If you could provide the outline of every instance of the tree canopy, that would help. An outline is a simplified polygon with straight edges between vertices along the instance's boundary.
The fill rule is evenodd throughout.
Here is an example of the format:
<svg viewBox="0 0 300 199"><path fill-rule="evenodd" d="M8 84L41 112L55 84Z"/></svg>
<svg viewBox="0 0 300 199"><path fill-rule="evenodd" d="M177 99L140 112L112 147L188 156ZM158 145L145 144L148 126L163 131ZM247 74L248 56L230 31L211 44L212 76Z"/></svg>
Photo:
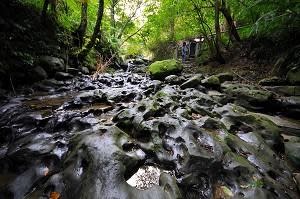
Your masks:
<svg viewBox="0 0 300 199"><path fill-rule="evenodd" d="M271 1L265 0L207 0L209 1L198 0L111 0L23 0L25 3L33 5L42 11L42 16L47 15L53 17L57 22L70 31L74 32L78 39L78 45L77 54L83 51L85 55L93 46L98 45L98 49L109 47L111 55L130 54L144 54L158 56L161 52L160 48L164 48L171 49L178 41L201 36L206 39L206 43L212 56L221 56L219 51L222 46L231 42L238 42L242 39L246 39L251 36L257 37L270 36L270 37L299 30L300 24L299 20L300 8L299 1L295 0L275 0Z"/></svg>

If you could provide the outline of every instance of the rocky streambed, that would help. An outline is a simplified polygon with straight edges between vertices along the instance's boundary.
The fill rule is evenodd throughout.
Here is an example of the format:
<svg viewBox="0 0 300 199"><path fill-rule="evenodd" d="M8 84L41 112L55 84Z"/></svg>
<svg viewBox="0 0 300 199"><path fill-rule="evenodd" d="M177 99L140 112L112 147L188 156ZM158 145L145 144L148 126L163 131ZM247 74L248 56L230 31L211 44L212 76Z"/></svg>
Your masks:
<svg viewBox="0 0 300 199"><path fill-rule="evenodd" d="M300 138L300 98L293 96L282 96L274 89L270 92L264 88L234 82L231 74L224 74L208 77L202 75L170 76L161 81L151 80L147 76L130 73L117 73L113 74L102 74L95 77L83 76L62 81L54 80L45 80L29 89L25 90L16 97L1 96L0 117L0 198L28 199L43 198L86 198L90 199L109 198L189 198L299 198Z"/></svg>

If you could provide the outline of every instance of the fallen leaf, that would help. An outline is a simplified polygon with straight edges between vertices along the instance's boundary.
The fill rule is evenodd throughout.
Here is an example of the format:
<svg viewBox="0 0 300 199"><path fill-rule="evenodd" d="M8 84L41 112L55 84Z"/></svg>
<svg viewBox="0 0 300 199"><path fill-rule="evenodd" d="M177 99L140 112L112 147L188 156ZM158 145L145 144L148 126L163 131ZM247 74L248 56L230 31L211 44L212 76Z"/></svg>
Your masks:
<svg viewBox="0 0 300 199"><path fill-rule="evenodd" d="M56 192L51 192L50 194L50 198L48 199L59 199L60 197L60 193Z"/></svg>

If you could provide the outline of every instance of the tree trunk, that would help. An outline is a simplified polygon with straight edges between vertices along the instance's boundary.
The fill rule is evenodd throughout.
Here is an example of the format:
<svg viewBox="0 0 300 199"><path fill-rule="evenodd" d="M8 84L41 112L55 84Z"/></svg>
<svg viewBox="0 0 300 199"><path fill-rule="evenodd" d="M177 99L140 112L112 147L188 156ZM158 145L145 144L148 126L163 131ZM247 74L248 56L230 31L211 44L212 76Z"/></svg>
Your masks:
<svg viewBox="0 0 300 199"><path fill-rule="evenodd" d="M82 2L81 13L81 20L80 24L78 28L75 32L76 37L77 36L76 40L77 38L78 44L76 41L77 45L77 46L82 47L84 43L84 37L86 33L87 25L87 13L88 5L87 0Z"/></svg>
<svg viewBox="0 0 300 199"><path fill-rule="evenodd" d="M42 11L41 16L43 23L45 21L48 7L49 3L49 0L44 0L43 8Z"/></svg>
<svg viewBox="0 0 300 199"><path fill-rule="evenodd" d="M215 56L217 60L221 63L225 63L225 61L221 54L220 50L220 46L221 34L219 20L219 13L220 9L219 11L220 4L219 0L215 0L215 31L216 35L215 40L215 50L216 48Z"/></svg>
<svg viewBox="0 0 300 199"><path fill-rule="evenodd" d="M95 24L93 33L89 42L81 52L80 51L79 58L84 59L86 56L89 52L91 49L95 44L97 38L100 37L100 29L103 15L104 7L104 0L99 0L99 5L98 10L96 23Z"/></svg>
<svg viewBox="0 0 300 199"><path fill-rule="evenodd" d="M239 42L241 40L236 28L236 27L232 18L231 13L230 15L230 10L227 8L226 3L224 0L222 0L222 4L221 9L220 9L226 20L228 24L229 28L229 34L230 38L232 35L235 39L235 40Z"/></svg>
<svg viewBox="0 0 300 199"><path fill-rule="evenodd" d="M175 41L175 20L176 19L172 18L170 24L170 41L173 41L171 42Z"/></svg>
<svg viewBox="0 0 300 199"><path fill-rule="evenodd" d="M115 13L115 9L117 4L117 0L111 0L110 16L110 22L111 30L111 34L113 37L114 39L116 36L116 32L115 34L116 28Z"/></svg>
<svg viewBox="0 0 300 199"><path fill-rule="evenodd" d="M197 14L200 26L202 29L202 33L208 45L210 53L213 55L215 54L214 42L212 38L212 31L210 27L205 21L203 15L201 11L201 8L197 6L197 4L192 0L190 0L192 3ZM206 26L209 32L208 33L205 27ZM210 35L211 37L208 36Z"/></svg>

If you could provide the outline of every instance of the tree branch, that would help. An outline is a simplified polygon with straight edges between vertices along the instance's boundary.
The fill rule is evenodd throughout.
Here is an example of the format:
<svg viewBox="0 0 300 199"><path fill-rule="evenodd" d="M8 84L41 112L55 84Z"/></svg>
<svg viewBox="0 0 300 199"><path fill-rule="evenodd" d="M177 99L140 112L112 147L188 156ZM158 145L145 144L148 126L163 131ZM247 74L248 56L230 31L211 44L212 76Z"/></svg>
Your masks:
<svg viewBox="0 0 300 199"><path fill-rule="evenodd" d="M145 25L142 26L135 32L130 35L122 42L120 46L121 46L132 37L138 33L144 26Z"/></svg>
<svg viewBox="0 0 300 199"><path fill-rule="evenodd" d="M119 40L122 36L129 23L135 16L138 10L142 4L144 2L140 1L139 1L136 8L133 13L128 19L125 23L120 32L119 33L117 38L119 38Z"/></svg>

